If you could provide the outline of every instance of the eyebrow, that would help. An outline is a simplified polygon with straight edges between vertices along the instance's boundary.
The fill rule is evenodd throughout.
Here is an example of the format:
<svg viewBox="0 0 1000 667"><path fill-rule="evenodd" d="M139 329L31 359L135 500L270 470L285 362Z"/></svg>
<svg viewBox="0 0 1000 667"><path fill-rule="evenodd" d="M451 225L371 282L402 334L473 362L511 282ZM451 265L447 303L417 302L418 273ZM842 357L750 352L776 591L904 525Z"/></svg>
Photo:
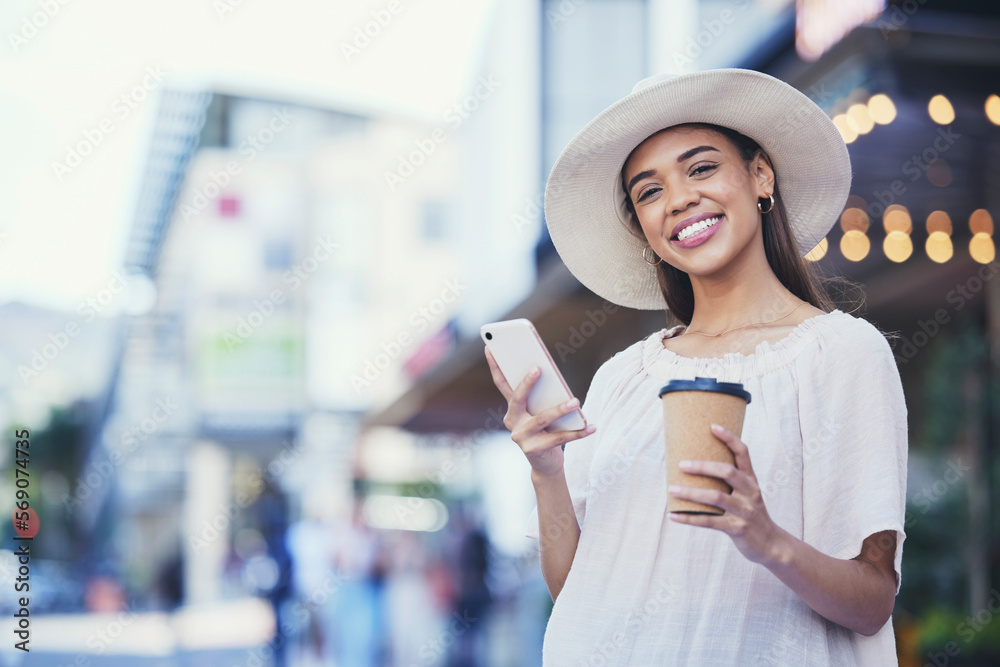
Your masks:
<svg viewBox="0 0 1000 667"><path fill-rule="evenodd" d="M722 152L712 146L702 145L688 150L678 156L677 163L681 163L702 152L709 151ZM629 181L627 191L630 193L635 184L642 179L655 175L655 170L646 170L638 174Z"/></svg>

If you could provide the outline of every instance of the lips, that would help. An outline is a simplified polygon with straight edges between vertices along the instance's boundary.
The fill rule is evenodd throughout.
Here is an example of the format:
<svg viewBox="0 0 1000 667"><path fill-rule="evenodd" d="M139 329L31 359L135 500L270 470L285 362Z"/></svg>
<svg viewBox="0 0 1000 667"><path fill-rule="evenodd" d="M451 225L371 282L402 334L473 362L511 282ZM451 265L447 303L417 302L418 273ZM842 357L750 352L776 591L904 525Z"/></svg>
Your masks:
<svg viewBox="0 0 1000 667"><path fill-rule="evenodd" d="M683 220L674 227L671 232L671 239L676 241L679 233L685 228L705 220L717 217L722 217L723 214L707 212L693 215Z"/></svg>

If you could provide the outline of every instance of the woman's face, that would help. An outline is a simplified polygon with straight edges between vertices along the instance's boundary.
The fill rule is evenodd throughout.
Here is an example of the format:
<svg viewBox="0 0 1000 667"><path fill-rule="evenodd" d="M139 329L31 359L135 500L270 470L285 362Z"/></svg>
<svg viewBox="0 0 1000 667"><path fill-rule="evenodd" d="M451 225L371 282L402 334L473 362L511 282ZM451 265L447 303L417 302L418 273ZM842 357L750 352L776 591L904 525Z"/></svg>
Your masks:
<svg viewBox="0 0 1000 667"><path fill-rule="evenodd" d="M758 155L747 168L737 149L728 138L710 129L695 127L676 126L652 135L635 149L625 165L625 183L640 224L651 247L665 262L690 275L710 275L724 268L747 248L756 237L763 251L757 198L766 198L773 190L773 172L765 160ZM695 233L681 231L693 222Z"/></svg>

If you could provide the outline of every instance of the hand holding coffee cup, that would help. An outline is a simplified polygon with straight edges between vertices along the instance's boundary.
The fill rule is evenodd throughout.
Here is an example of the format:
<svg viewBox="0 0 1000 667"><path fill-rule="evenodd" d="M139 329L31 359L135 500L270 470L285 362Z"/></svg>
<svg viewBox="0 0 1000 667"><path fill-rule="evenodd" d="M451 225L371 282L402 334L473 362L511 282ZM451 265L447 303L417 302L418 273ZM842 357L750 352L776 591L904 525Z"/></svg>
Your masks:
<svg viewBox="0 0 1000 667"><path fill-rule="evenodd" d="M665 454L668 486L675 485L716 490L728 494L733 490L725 481L713 477L685 473L679 466L679 461L690 460L715 461L735 465L733 451L712 433L710 424L718 424L733 432L737 437L741 437L746 408L752 398L740 383L719 382L713 378L697 377L693 380L673 380L661 388L659 394L663 404L665 431ZM667 493L667 511L691 514L724 514L720 508L677 497Z"/></svg>

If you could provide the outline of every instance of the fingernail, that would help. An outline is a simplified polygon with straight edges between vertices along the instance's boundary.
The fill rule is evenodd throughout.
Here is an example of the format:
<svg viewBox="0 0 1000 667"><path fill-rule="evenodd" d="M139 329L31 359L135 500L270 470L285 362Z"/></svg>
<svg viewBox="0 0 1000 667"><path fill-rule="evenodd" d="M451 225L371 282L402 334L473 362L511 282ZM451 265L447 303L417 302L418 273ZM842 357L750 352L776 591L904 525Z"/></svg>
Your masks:
<svg viewBox="0 0 1000 667"><path fill-rule="evenodd" d="M682 469L690 469L692 466L692 461L688 460L683 460L685 461L680 461L678 465Z"/></svg>
<svg viewBox="0 0 1000 667"><path fill-rule="evenodd" d="M711 428L713 431L720 432L724 430L720 425L716 424L711 424Z"/></svg>
<svg viewBox="0 0 1000 667"><path fill-rule="evenodd" d="M572 399L567 401L563 404L564 409L565 408L570 408L574 407L578 404L578 400L575 398Z"/></svg>
<svg viewBox="0 0 1000 667"><path fill-rule="evenodd" d="M668 490L672 493L677 493L681 491L681 487L676 485L669 485Z"/></svg>
<svg viewBox="0 0 1000 667"><path fill-rule="evenodd" d="M592 433L596 431L596 426L593 424L588 424L585 429L587 433Z"/></svg>
<svg viewBox="0 0 1000 667"><path fill-rule="evenodd" d="M536 366L532 369L531 374L531 376L534 377L539 375L540 373L540 367Z"/></svg>

